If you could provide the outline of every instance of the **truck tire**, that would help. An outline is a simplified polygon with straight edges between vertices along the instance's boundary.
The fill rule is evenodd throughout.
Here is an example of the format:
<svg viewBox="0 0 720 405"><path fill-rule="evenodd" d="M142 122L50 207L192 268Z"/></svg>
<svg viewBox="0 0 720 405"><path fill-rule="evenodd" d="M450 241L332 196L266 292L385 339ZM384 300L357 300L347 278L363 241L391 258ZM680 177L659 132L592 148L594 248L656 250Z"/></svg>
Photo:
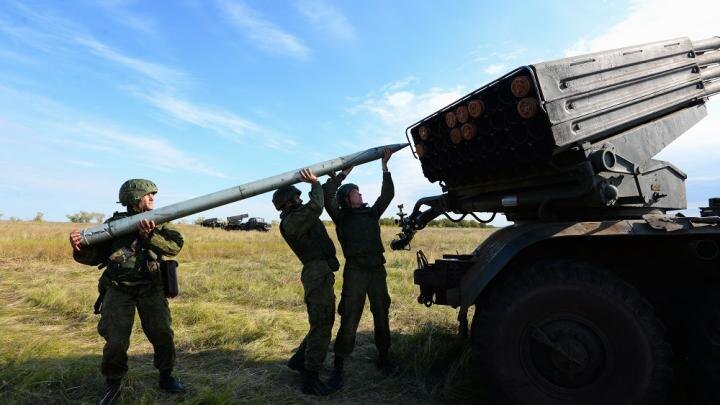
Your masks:
<svg viewBox="0 0 720 405"><path fill-rule="evenodd" d="M471 338L474 363L493 403L532 404L653 404L666 402L672 378L671 349L664 336L665 329L656 317L652 307L634 288L599 266L567 260L542 260L524 269L512 268L504 270L510 272L479 299L473 320Z"/></svg>
<svg viewBox="0 0 720 405"><path fill-rule="evenodd" d="M720 404L720 283L714 282L707 285L706 299L702 300L702 304L692 332L692 340L690 350L690 360L693 373L693 381L695 385L695 392L701 404Z"/></svg>

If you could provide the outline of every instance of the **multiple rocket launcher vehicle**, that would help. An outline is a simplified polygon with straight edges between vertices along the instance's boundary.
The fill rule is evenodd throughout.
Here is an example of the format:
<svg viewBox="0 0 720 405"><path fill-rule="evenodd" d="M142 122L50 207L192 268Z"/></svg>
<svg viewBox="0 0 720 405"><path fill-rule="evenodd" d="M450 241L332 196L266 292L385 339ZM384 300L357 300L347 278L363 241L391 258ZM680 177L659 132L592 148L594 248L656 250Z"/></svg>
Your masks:
<svg viewBox="0 0 720 405"><path fill-rule="evenodd" d="M501 403L624 403L631 397L639 403L664 401L670 384L661 370L672 369L668 347L681 354L690 352L687 331L696 328L688 314L704 312L696 298L707 295L706 286L717 281L720 264L720 199L712 199L699 217L669 216L668 211L686 209L685 174L670 163L652 158L707 115L706 100L720 91L720 36L698 41L678 38L520 67L410 126L405 132L427 180L439 183L443 194L421 198L408 215L401 212L399 237L390 244L393 249L407 249L415 233L440 215L470 215L482 221L475 213L502 213L516 223L493 233L471 253L447 255L430 264L420 251L414 280L420 287L419 303L458 306L462 315L472 305L476 306L472 327L473 358L490 384L487 392ZM278 175L84 230L84 244L93 244L134 230L140 219L165 222L299 182L297 170ZM384 146L309 166L318 176L380 158ZM514 297L507 307L496 304L502 297ZM660 322L670 329L669 338L659 333ZM387 145L396 152L408 144Z"/></svg>

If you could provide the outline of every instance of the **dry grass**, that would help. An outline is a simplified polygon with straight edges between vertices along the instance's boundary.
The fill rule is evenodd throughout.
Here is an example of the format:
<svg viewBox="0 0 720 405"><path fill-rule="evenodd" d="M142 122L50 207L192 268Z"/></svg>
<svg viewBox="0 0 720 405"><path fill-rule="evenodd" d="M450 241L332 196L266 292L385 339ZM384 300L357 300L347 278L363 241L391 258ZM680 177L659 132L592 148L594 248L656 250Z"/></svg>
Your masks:
<svg viewBox="0 0 720 405"><path fill-rule="evenodd" d="M188 403L294 403L317 402L340 403L390 403L477 402L478 396L469 378L467 343L455 339L455 310L443 307L424 308L416 302L417 290L412 281L415 258L414 252L387 252L388 283L393 302L391 307L392 351L401 364L401 376L385 379L374 367L375 350L372 338L372 320L368 309L360 324L357 347L349 361L346 388L330 397L319 400L299 393L299 377L283 365L307 329L298 262L275 229L268 233L228 232L180 224L187 243L180 256L181 296L171 301L178 354L177 374L190 388L182 399ZM91 314L99 271L73 262L67 240L72 224L0 221L0 403L80 403L95 402L104 386L98 371L103 340L95 331L97 316ZM130 348L130 371L121 395L124 403L171 403L178 399L156 390L157 373L152 366L152 349L136 321ZM432 228L419 233L412 247L423 250L432 261L443 253L470 252L491 231L480 229L454 229ZM397 229L383 227L383 239L387 244ZM338 274L335 291L338 297L343 279Z"/></svg>

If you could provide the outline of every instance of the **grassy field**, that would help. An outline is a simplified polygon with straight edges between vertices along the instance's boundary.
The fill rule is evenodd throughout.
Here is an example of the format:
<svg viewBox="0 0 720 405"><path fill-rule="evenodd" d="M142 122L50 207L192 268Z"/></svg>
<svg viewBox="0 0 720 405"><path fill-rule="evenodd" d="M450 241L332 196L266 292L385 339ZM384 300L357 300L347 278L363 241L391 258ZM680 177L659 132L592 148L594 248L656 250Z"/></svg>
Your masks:
<svg viewBox="0 0 720 405"><path fill-rule="evenodd" d="M360 326L357 346L347 365L346 387L339 392L322 399L301 395L298 375L283 364L308 330L299 277L300 265L275 228L267 233L214 230L179 224L187 242L179 258L181 295L170 302L178 352L176 374L189 388L181 398L157 391L157 372L152 366L152 348L141 330L137 319L131 340L129 372L122 393L122 403L234 403L429 403L482 401L482 393L476 389L470 373L468 344L456 338L456 311L446 307L426 308L416 302L417 287L412 284L415 252L386 252L389 290L393 301L391 306L392 352L402 367L399 377L385 378L373 367L376 354L372 337L372 318L367 306ZM0 403L96 403L105 385L98 369L103 341L96 331L98 316L92 314L99 270L73 262L67 236L74 224L0 221ZM418 233L412 249L422 249L431 261L443 253L470 252L492 230L432 228ZM398 229L384 226L383 239L387 244ZM338 274L335 291L338 299L343 278ZM331 366L332 354L326 359L326 373Z"/></svg>

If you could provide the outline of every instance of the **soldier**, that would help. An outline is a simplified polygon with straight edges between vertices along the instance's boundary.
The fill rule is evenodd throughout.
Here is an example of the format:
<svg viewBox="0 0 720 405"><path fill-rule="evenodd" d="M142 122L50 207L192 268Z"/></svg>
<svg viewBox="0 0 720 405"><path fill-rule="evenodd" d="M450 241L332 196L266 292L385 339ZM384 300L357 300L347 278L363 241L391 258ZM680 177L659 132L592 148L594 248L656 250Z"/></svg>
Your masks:
<svg viewBox="0 0 720 405"><path fill-rule="evenodd" d="M338 309L341 320L334 347L334 368L328 383L334 389L342 387L344 359L350 355L354 347L357 330L367 295L373 316L375 343L379 353L377 365L387 376L395 373L396 368L389 356L390 341L389 316L390 297L387 289L384 250L380 234L379 220L394 196L394 187L387 163L393 151L385 149L382 161L383 179L380 196L371 207L364 203L357 185L350 183L340 186L353 167L344 170L330 178L325 185L326 210L336 225L336 230L346 261L343 276L343 283L340 303Z"/></svg>
<svg viewBox="0 0 720 405"><path fill-rule="evenodd" d="M272 200L275 208L281 212L280 233L303 265L301 277L310 328L299 348L287 363L288 367L301 373L302 377L302 393L323 396L333 392L318 376L326 355L334 322L335 298L333 287L335 278L333 272L339 270L339 263L336 258L334 245L319 217L323 211L324 201L322 188L316 176L308 169L300 170L300 180L311 184L310 201L303 205L300 196L301 192L293 186L280 188L273 195Z"/></svg>
<svg viewBox="0 0 720 405"><path fill-rule="evenodd" d="M171 223L155 225L154 221L142 220L137 224L138 232L89 247L81 245L82 238L78 229L70 232L70 243L73 249L73 257L77 262L106 268L99 281L100 296L96 308L100 304L98 332L106 341L103 351L101 371L105 377L107 386L101 404L114 404L119 394L122 379L128 370L127 355L136 307L139 314L143 330L154 348L154 366L160 371L159 388L172 393L184 392L184 386L172 374L176 356L171 325L171 316L159 269L162 261L179 253L183 245L182 235ZM116 212L107 222L154 209L154 197L158 190L152 180L132 179L123 183L119 191L119 202L128 209L125 213Z"/></svg>

